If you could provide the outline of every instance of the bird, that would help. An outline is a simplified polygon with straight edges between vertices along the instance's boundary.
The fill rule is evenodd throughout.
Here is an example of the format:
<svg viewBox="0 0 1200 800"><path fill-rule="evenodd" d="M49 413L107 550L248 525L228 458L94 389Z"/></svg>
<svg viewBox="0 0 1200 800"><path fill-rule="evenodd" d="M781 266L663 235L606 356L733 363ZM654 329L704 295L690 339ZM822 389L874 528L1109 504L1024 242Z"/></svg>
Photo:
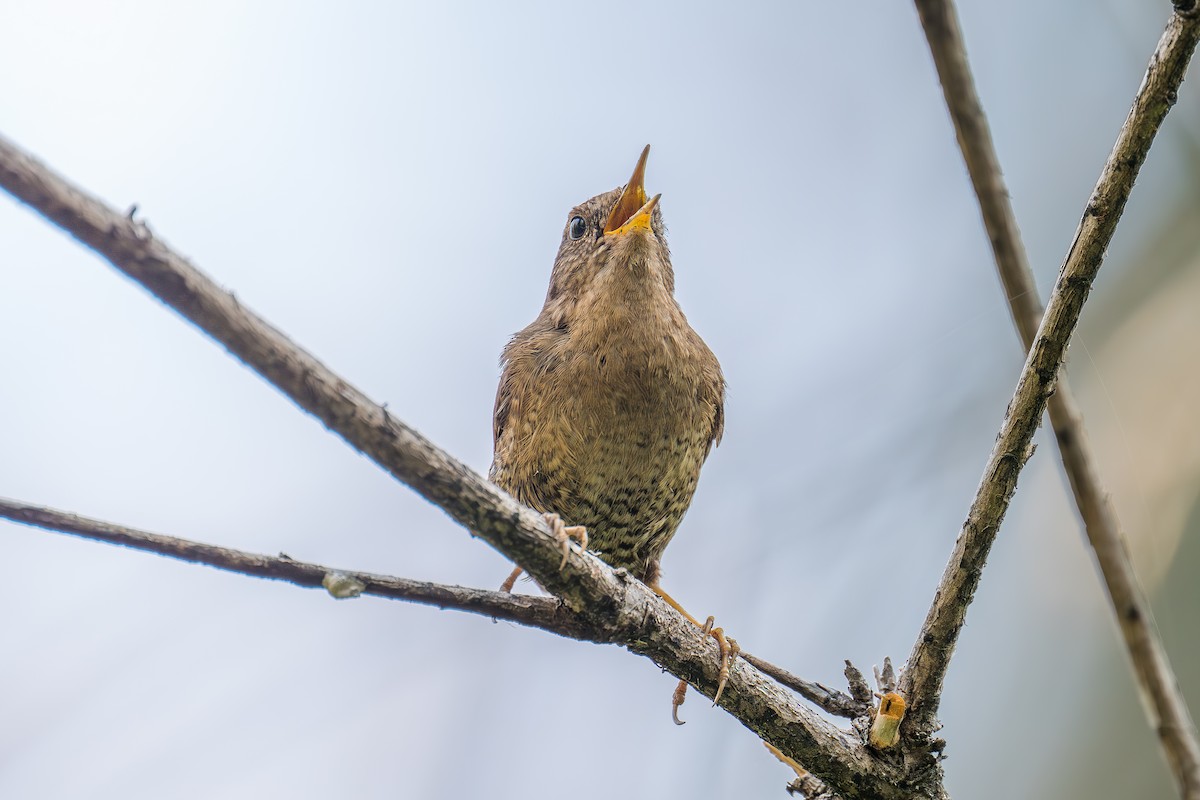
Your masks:
<svg viewBox="0 0 1200 800"><path fill-rule="evenodd" d="M564 566L572 539L615 568L624 568L718 642L722 661L715 703L723 690L737 645L709 620L702 624L660 587L660 560L692 501L703 463L723 436L726 384L718 359L690 325L674 295L674 276L658 194L647 200L644 181L650 146L646 145L628 183L590 199L569 211L542 309L534 321L513 336L503 351L493 418L494 455L488 478L522 502L543 513L563 550ZM682 680L672 702L675 722L686 687ZM522 571L517 567L501 588L509 592Z"/></svg>

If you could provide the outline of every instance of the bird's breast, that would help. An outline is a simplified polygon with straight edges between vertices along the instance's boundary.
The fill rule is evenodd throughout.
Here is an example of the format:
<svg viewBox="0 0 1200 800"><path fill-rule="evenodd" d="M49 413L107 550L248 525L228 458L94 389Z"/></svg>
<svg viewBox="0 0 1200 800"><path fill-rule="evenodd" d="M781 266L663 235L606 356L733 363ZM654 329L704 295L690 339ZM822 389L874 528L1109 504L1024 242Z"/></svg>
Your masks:
<svg viewBox="0 0 1200 800"><path fill-rule="evenodd" d="M675 332L660 327L643 325L592 332L591 337L572 330L572 342L562 350L552 392L545 399L558 405L553 426L561 430L579 470L581 482L601 486L615 484L668 487L679 482L687 482L696 473L707 452L714 411L711 394L703 389L706 373L698 353L689 352Z"/></svg>
<svg viewBox="0 0 1200 800"><path fill-rule="evenodd" d="M512 403L504 441L498 444L494 477L531 505L559 513L567 523L587 526L596 546L613 564L639 569L656 559L676 529L693 495L701 466L711 446L719 417L723 386L716 360L673 304L645 311L627 304L610 309L607 315L584 315L585 323L547 324L510 356Z"/></svg>

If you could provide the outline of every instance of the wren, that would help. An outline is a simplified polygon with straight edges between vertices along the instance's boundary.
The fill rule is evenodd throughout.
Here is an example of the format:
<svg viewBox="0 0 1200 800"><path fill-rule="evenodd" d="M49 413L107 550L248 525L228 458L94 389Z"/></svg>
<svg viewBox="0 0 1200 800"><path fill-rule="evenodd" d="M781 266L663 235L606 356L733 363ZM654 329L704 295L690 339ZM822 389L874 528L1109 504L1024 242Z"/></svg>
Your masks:
<svg viewBox="0 0 1200 800"><path fill-rule="evenodd" d="M649 146L645 147L628 184L586 201L569 212L542 310L534 321L514 335L502 354L502 372L494 409L494 456L489 478L520 501L546 514L567 555L568 537L577 539L610 565L628 570L696 624L702 625L659 588L660 560L692 501L702 465L723 433L725 384L718 359L689 324L674 296L674 277L658 195L648 200L643 183ZM727 677L730 646L709 620L707 627L722 647L722 677ZM520 570L503 587L510 590Z"/></svg>

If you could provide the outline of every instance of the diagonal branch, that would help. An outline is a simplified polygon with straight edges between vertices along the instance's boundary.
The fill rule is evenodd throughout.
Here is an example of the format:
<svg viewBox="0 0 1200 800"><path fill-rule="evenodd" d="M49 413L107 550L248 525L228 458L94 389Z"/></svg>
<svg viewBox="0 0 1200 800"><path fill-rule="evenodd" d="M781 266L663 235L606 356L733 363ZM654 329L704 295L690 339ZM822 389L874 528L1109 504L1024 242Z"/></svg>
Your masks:
<svg viewBox="0 0 1200 800"><path fill-rule="evenodd" d="M0 186L84 243L206 332L339 436L522 567L605 638L649 658L711 697L717 687L719 658L716 644L639 582L590 555L573 549L560 571L561 552L543 519L400 421L248 309L152 234L146 225L120 213L77 188L4 139L0 137ZM864 797L897 798L908 795L912 778L871 755L858 737L834 727L742 661L735 661L720 705L764 740L803 764L847 800ZM919 779L935 782L941 773L927 771ZM932 785L925 794L942 795L941 785Z"/></svg>
<svg viewBox="0 0 1200 800"><path fill-rule="evenodd" d="M989 552L1016 485L1017 475L1030 454L1030 443L1050 395L1054 390L1069 339L1150 145L1173 102L1200 34L1200 22L1190 4L1186 14L1180 8L1171 18L1153 56L1141 86L1089 202L1037 330L1015 394L987 464L983 478L924 625L908 661L900 688L910 701L908 732L926 736L933 730L945 672ZM927 26L937 21L935 4L917 0ZM1026 320L1027 311L1015 315ZM949 18L941 17L943 28Z"/></svg>
<svg viewBox="0 0 1200 800"><path fill-rule="evenodd" d="M1183 797L1200 798L1200 749L1195 728L1154 621L1150 604L1134 571L1116 510L1103 487L1078 406L1062 375L1047 408L1067 474L1137 678L1149 704L1143 704L1152 727L1157 732ZM972 181L1016 327L1027 350L1032 345L1043 310L982 106L975 88L953 0L915 0L921 18L968 171Z"/></svg>

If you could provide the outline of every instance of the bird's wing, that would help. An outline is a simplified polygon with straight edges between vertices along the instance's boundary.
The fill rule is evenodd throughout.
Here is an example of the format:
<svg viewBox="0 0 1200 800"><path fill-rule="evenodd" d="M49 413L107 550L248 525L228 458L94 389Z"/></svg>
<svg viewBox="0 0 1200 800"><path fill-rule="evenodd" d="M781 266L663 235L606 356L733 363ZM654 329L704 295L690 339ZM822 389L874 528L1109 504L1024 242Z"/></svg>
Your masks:
<svg viewBox="0 0 1200 800"><path fill-rule="evenodd" d="M515 412L519 414L519 400L515 397L521 390L518 374L528 375L530 371L529 358L534 348L532 332L538 324L537 319L530 326L514 335L502 352L501 359L502 372L498 387L493 413L493 436L494 458L499 455L506 426Z"/></svg>
<svg viewBox="0 0 1200 800"><path fill-rule="evenodd" d="M709 452L714 447L720 444L723 435L725 418L724 412L725 392L723 378L718 388L713 418L712 429L710 439Z"/></svg>
<svg viewBox="0 0 1200 800"><path fill-rule="evenodd" d="M510 368L506 359L497 390L493 414L493 440L494 454L499 448L501 438L511 409L512 399L512 390L510 376Z"/></svg>

